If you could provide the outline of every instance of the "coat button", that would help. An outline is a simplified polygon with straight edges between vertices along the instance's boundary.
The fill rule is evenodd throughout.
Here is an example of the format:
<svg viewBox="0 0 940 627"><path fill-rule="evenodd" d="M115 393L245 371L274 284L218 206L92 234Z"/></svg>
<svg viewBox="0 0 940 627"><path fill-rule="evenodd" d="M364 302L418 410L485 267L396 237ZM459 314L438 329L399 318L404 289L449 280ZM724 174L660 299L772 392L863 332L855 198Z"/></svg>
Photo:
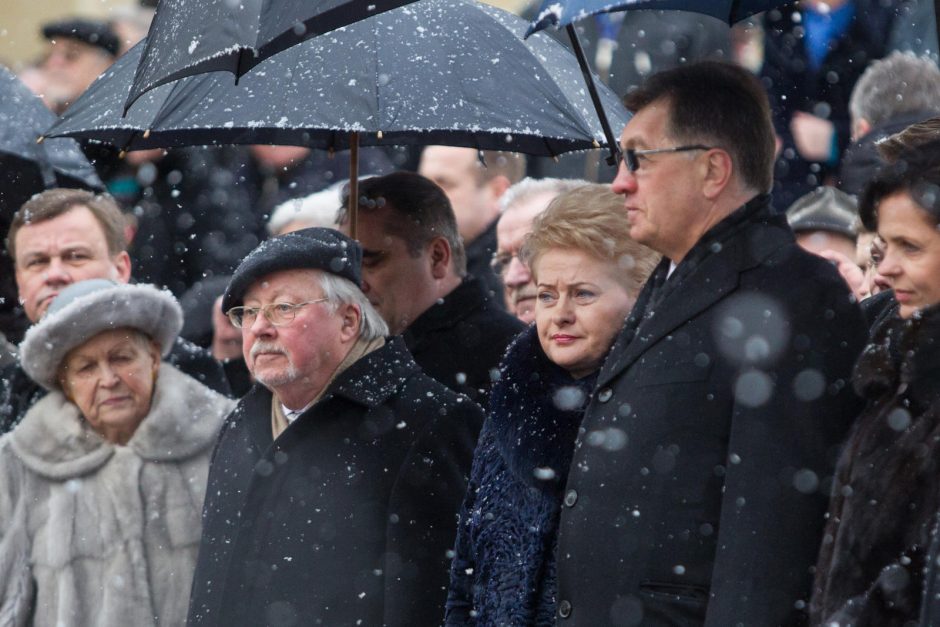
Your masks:
<svg viewBox="0 0 940 627"><path fill-rule="evenodd" d="M561 600L558 606L558 613L561 618L567 618L571 616L572 610L572 606L570 602L566 600Z"/></svg>
<svg viewBox="0 0 940 627"><path fill-rule="evenodd" d="M599 392L597 397L599 402L604 403L608 402L613 396L613 392L611 388L605 388Z"/></svg>
<svg viewBox="0 0 940 627"><path fill-rule="evenodd" d="M568 507L573 507L576 503L578 499L578 494L576 490L572 489L565 494L564 500L564 504Z"/></svg>

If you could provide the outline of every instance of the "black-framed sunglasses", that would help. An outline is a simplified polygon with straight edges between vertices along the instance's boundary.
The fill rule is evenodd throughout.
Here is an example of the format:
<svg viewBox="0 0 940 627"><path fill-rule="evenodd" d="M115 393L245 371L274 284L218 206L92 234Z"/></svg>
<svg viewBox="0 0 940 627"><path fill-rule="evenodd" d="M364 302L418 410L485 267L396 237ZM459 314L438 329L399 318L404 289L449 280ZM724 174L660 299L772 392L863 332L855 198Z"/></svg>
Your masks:
<svg viewBox="0 0 940 627"><path fill-rule="evenodd" d="M623 158L629 171L634 172L638 171L640 167L639 157L653 154L674 153L698 150L711 150L713 147L698 144L696 145L691 145L668 148L664 148L637 150L630 148L623 149Z"/></svg>

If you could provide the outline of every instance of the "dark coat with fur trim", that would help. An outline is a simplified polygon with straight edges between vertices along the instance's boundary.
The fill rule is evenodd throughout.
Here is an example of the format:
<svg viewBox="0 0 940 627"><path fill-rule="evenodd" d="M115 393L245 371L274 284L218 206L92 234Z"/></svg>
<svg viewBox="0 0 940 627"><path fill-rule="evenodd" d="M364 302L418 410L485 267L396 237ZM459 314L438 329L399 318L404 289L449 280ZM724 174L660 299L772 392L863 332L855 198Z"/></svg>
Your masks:
<svg viewBox="0 0 940 627"><path fill-rule="evenodd" d="M422 373L399 338L392 338L338 375L321 398L273 440L271 424L272 393L257 383L226 420L212 459L203 518L203 530L189 614L188 625L290 625L422 627L441 623L451 549L473 449L483 416L480 408Z"/></svg>
<svg viewBox="0 0 940 627"><path fill-rule="evenodd" d="M919 616L924 580L925 557L940 501L940 307L934 307L909 320L901 320L895 315L878 328L856 367L854 384L869 403L853 429L837 468L826 530L818 563L812 610L813 623L881 627L908 624Z"/></svg>
<svg viewBox="0 0 940 627"><path fill-rule="evenodd" d="M500 378L494 386L491 413L482 431L467 492L461 512L447 605L446 625L512 626L553 625L555 606L555 554L559 514L576 435L595 376L575 381L566 372L548 360L540 346L534 326L529 328L512 344L500 368Z"/></svg>

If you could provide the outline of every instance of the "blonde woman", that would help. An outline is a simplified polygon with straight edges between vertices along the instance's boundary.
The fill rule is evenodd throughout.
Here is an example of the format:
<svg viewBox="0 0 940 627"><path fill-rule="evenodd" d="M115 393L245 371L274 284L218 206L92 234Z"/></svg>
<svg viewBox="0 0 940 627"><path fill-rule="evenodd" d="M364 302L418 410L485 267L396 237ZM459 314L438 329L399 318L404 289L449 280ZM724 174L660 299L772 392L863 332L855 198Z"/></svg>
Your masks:
<svg viewBox="0 0 940 627"><path fill-rule="evenodd" d="M467 494L461 512L447 608L446 625L554 625L555 553L558 516L577 431L596 376L640 290L658 262L659 255L631 240L621 198L602 185L587 185L559 195L537 219L521 253L536 282L536 322L511 345L500 367L500 377L493 389L491 412L480 437Z"/></svg>

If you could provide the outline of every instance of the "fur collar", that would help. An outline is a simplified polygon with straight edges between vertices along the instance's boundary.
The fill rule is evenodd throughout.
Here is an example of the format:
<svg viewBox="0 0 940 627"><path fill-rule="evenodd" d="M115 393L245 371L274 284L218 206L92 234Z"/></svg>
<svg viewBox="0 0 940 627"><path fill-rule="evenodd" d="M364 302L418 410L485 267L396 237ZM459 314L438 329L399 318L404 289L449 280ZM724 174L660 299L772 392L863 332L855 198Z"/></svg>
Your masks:
<svg viewBox="0 0 940 627"><path fill-rule="evenodd" d="M512 472L523 482L547 491L560 491L565 485L577 434L597 374L576 380L547 358L539 343L534 325L519 335L509 348L500 368L500 377L494 385L491 401L490 427L493 431L497 447Z"/></svg>
<svg viewBox="0 0 940 627"><path fill-rule="evenodd" d="M233 408L234 402L214 392L170 365L163 362L160 368L150 412L126 446L145 460L159 462L179 461L194 456L213 444L224 416ZM33 406L10 436L12 449L28 468L49 479L62 480L94 472L110 459L117 447L103 439L88 426L75 405L65 399L63 393L55 391L48 394Z"/></svg>
<svg viewBox="0 0 940 627"><path fill-rule="evenodd" d="M909 319L898 318L896 311L874 330L872 340L858 360L854 375L855 390L861 395L872 400L888 395L897 394L913 403L915 413L940 400L940 304L919 312Z"/></svg>

